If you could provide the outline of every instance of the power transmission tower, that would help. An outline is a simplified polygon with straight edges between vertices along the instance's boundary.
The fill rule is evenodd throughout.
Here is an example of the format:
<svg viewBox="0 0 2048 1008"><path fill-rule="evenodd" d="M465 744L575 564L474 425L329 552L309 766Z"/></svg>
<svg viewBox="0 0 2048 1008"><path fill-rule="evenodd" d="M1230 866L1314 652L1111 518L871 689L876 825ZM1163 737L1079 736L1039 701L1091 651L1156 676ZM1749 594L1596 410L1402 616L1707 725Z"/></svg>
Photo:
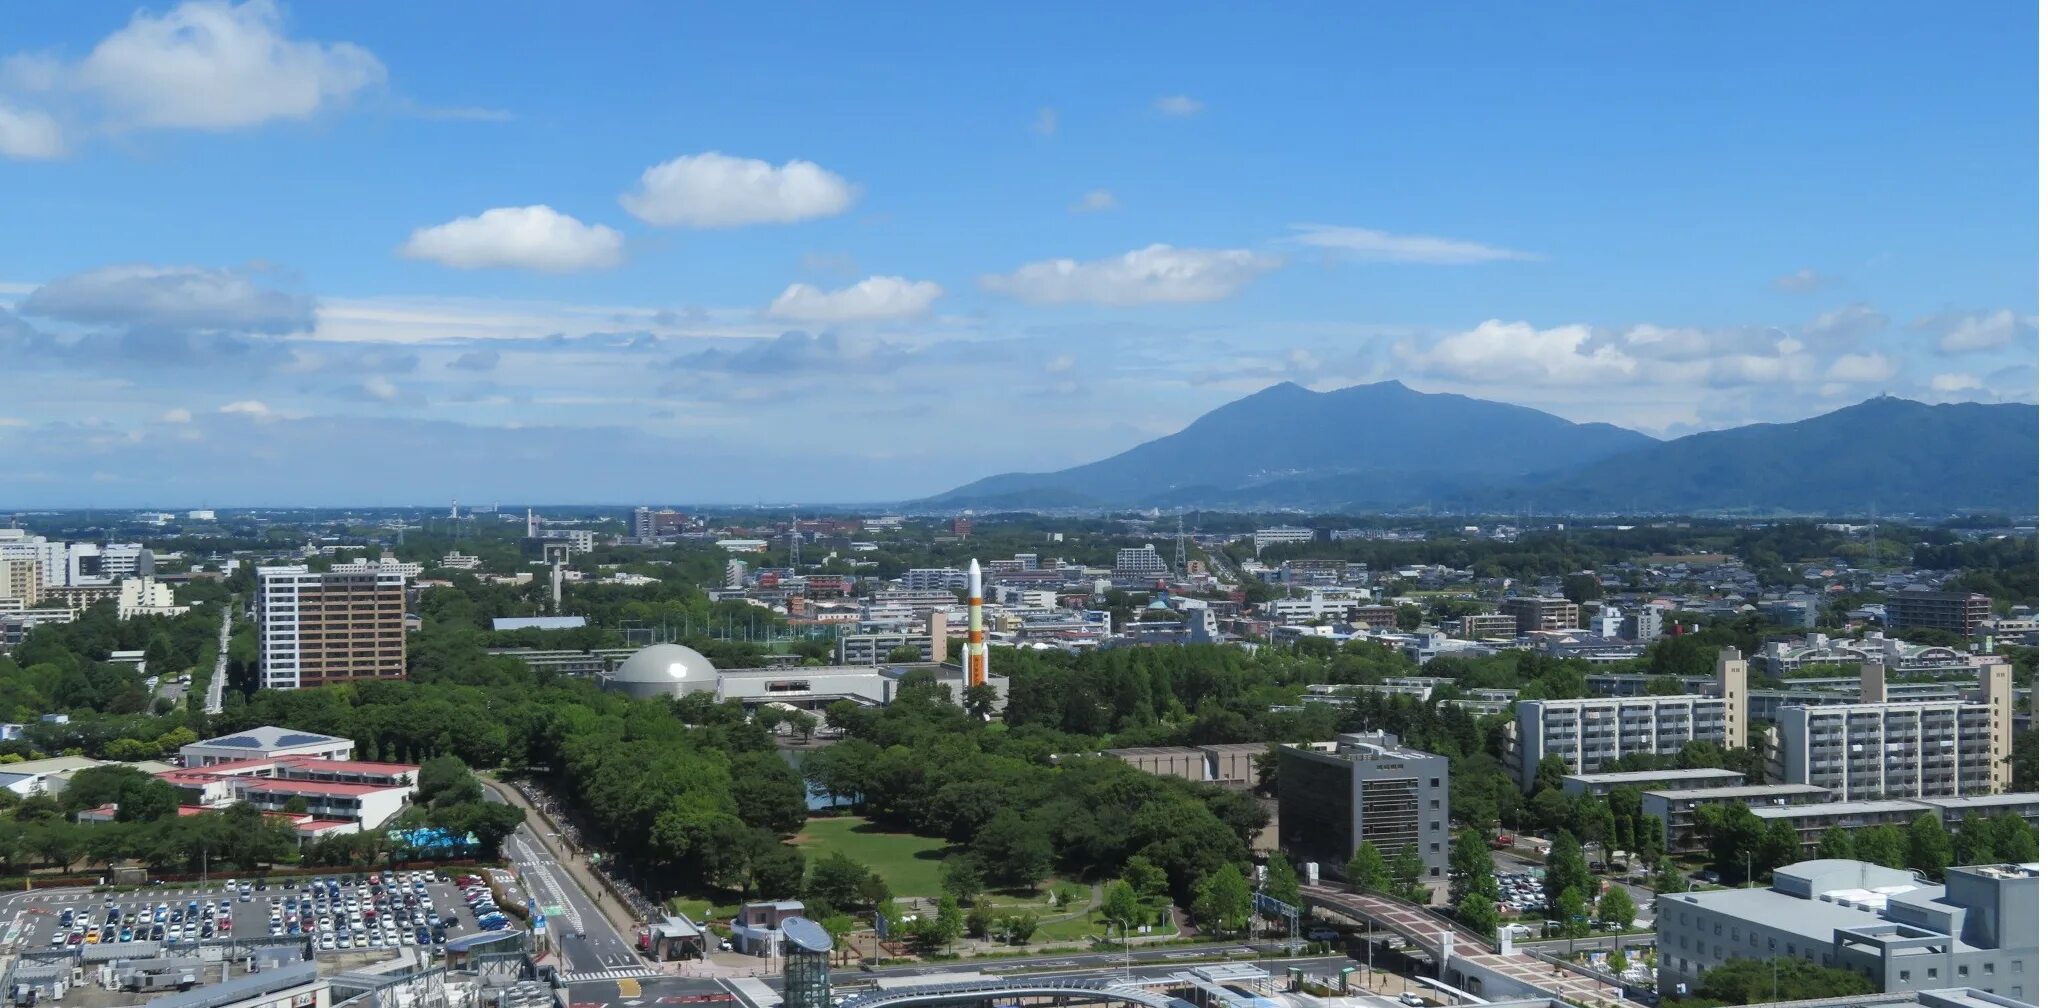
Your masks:
<svg viewBox="0 0 2048 1008"><path fill-rule="evenodd" d="M1176 533L1174 555L1174 569L1177 576L1185 573L1187 569L1186 543L1184 521L1184 516L1177 515L1176 524Z"/></svg>

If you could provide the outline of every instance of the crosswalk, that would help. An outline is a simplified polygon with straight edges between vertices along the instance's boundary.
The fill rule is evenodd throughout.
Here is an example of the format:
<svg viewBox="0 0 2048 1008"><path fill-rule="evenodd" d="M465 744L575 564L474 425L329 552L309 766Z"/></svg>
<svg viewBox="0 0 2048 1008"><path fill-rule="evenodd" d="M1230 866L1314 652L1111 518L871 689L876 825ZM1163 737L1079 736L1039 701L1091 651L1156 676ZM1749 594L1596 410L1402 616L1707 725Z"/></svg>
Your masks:
<svg viewBox="0 0 2048 1008"><path fill-rule="evenodd" d="M586 982L632 980L651 978L662 975L654 971L641 967L620 967L602 970L565 973L560 976L564 983L582 983Z"/></svg>

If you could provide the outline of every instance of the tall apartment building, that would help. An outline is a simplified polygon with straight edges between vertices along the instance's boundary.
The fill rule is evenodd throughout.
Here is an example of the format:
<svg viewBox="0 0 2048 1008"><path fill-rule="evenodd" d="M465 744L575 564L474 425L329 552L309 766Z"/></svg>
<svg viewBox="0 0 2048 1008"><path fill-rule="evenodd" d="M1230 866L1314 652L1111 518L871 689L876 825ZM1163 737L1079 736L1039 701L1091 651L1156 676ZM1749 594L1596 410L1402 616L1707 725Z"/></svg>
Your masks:
<svg viewBox="0 0 2048 1008"><path fill-rule="evenodd" d="M1452 837L1449 825L1449 761L1446 757L1405 747L1392 735L1378 732L1342 735L1334 742L1282 745L1278 750L1278 825L1281 845L1299 860L1314 861L1340 871L1362 843L1371 843L1389 860L1412 845L1422 858L1425 882L1445 880Z"/></svg>
<svg viewBox="0 0 2048 1008"><path fill-rule="evenodd" d="M1723 747L1746 747L1748 717L1748 662L1733 648L1722 650L1717 665L1714 695L1610 697L1569 700L1530 700L1517 702L1512 764L1525 791L1535 786L1538 765L1548 754L1562 757L1567 774L1598 772L1611 761L1632 753L1675 755L1688 741L1701 740Z"/></svg>
<svg viewBox="0 0 2048 1008"><path fill-rule="evenodd" d="M1257 529L1253 534L1253 543L1256 551L1261 551L1269 545L1308 543L1313 542L1315 537L1313 528L1282 526L1278 527Z"/></svg>
<svg viewBox="0 0 2048 1008"><path fill-rule="evenodd" d="M43 590L42 562L40 558L27 556L19 557L0 556L0 601L13 608L36 608L42 598Z"/></svg>
<svg viewBox="0 0 2048 1008"><path fill-rule="evenodd" d="M1512 638L1517 634L1518 621L1514 615L1506 613L1468 615L1445 621L1442 628L1446 633L1468 640L1480 640L1492 638Z"/></svg>
<svg viewBox="0 0 2048 1008"><path fill-rule="evenodd" d="M1143 547L1131 548L1121 548L1117 551L1113 573L1118 578L1143 577L1163 578L1169 574L1167 562L1158 554L1155 546L1149 543Z"/></svg>
<svg viewBox="0 0 2048 1008"><path fill-rule="evenodd" d="M261 683L264 688L291 689L373 678L402 678L406 672L405 575L399 571L313 572L304 566L259 567L256 612L260 635L259 652Z"/></svg>
<svg viewBox="0 0 2048 1008"><path fill-rule="evenodd" d="M954 589L966 589L967 577L965 570L958 568L946 567L942 568L915 568L907 570L902 577L902 588L911 591L948 591Z"/></svg>
<svg viewBox="0 0 2048 1008"><path fill-rule="evenodd" d="M669 509L656 509L645 507L635 507L632 517L633 537L644 544L654 542L665 536L679 535L689 531L692 519L686 514Z"/></svg>
<svg viewBox="0 0 2048 1008"><path fill-rule="evenodd" d="M1783 781L1825 787L1837 801L1989 794L2009 790L2011 780L2012 671L2003 663L1982 666L1976 696L1941 700L1886 702L1883 665L1866 664L1861 703L1779 709L1775 760Z"/></svg>
<svg viewBox="0 0 2048 1008"><path fill-rule="evenodd" d="M1500 613L1515 617L1517 635L1546 630L1568 630L1580 628L1580 611L1578 605L1563 597L1520 597L1501 600Z"/></svg>
<svg viewBox="0 0 2048 1008"><path fill-rule="evenodd" d="M1965 637L1971 635L1978 625L1992 619L1991 601L1987 596L1971 593L1923 591L1905 591L1891 594L1885 604L1887 627L1894 629L1909 627L1923 627L1947 631Z"/></svg>

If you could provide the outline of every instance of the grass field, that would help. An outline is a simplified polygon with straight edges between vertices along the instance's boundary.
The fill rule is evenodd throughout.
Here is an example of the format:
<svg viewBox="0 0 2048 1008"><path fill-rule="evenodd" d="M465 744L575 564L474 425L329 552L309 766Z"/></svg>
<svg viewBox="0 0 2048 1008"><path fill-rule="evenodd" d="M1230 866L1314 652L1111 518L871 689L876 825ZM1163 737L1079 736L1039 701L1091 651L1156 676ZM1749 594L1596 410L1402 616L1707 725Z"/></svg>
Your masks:
<svg viewBox="0 0 2048 1008"><path fill-rule="evenodd" d="M918 896L935 898L939 895L943 861L949 847L943 840L885 831L873 826L863 816L813 817L793 841L813 860L835 851L843 853L877 873L886 881L892 895L900 897Z"/></svg>

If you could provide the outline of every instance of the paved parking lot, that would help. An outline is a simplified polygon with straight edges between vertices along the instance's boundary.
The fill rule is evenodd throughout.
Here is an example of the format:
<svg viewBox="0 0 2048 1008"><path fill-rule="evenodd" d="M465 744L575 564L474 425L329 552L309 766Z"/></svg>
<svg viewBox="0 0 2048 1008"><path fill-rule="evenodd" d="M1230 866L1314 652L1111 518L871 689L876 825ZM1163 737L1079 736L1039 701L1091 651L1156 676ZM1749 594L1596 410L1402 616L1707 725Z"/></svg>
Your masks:
<svg viewBox="0 0 2048 1008"><path fill-rule="evenodd" d="M25 915L19 947L26 951L125 942L205 943L228 939L310 936L318 952L329 954L418 944L418 928L427 927L429 944L437 944L479 931L478 923L454 881L465 869L454 874L427 872L388 872L356 873L244 882L235 880L165 885L115 893L53 893L34 902L37 910ZM454 918L452 926L444 923L437 941L431 923Z"/></svg>

